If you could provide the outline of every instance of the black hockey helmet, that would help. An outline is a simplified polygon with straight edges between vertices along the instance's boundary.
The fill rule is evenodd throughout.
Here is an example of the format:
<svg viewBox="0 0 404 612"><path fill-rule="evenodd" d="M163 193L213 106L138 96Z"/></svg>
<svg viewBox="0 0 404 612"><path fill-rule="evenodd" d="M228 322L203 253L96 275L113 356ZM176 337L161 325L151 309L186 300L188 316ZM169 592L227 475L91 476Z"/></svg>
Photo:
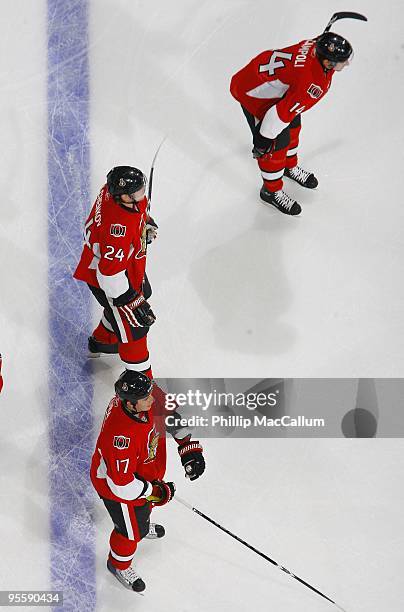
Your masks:
<svg viewBox="0 0 404 612"><path fill-rule="evenodd" d="M129 195L134 193L142 188L146 186L146 178L142 171L137 168L128 166L117 166L110 170L107 176L107 183L110 194L114 197L125 194Z"/></svg>
<svg viewBox="0 0 404 612"><path fill-rule="evenodd" d="M349 60L352 55L353 51L351 44L342 36L333 32L328 31L323 33L317 38L316 45L316 53L320 60L322 59L326 59L334 63L343 62Z"/></svg>
<svg viewBox="0 0 404 612"><path fill-rule="evenodd" d="M142 373L130 370L125 370L118 379L115 384L115 392L118 397L125 402L129 400L134 406L137 401L148 397L152 390L153 386L152 380Z"/></svg>

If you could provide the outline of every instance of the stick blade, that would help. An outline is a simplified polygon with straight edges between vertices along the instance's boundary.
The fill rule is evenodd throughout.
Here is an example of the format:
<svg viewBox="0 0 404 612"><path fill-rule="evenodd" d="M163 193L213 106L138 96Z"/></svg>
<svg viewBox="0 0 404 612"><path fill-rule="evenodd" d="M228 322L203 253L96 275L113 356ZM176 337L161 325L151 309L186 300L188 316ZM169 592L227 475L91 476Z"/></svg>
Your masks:
<svg viewBox="0 0 404 612"><path fill-rule="evenodd" d="M328 32L333 24L337 21L341 19L349 18L358 20L367 21L367 17L363 15L356 12L344 11L340 12L334 13L326 27L324 31L324 32Z"/></svg>
<svg viewBox="0 0 404 612"><path fill-rule="evenodd" d="M356 12L350 12L345 11L343 12L338 12L334 14L335 20L335 21L339 19L350 18L365 21L367 21L367 17L363 15Z"/></svg>

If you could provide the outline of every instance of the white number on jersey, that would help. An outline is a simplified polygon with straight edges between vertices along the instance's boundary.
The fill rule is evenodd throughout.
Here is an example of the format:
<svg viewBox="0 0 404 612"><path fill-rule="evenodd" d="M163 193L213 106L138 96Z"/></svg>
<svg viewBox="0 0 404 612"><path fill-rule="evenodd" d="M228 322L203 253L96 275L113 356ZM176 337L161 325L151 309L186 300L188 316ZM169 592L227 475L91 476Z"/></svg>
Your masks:
<svg viewBox="0 0 404 612"><path fill-rule="evenodd" d="M118 472L121 471L120 468L120 464L122 463L126 464L123 470L122 469L123 473L127 473L129 463L129 459L125 459L121 460L116 460L117 470Z"/></svg>
<svg viewBox="0 0 404 612"><path fill-rule="evenodd" d="M107 251L104 257L107 259L112 260L115 258L119 259L121 262L124 258L124 253L122 248L118 249L118 250L115 254L115 249L112 245L107 245Z"/></svg>
<svg viewBox="0 0 404 612"><path fill-rule="evenodd" d="M300 103L301 102L297 102L291 107L289 112L294 112L297 114L299 114L303 112L306 107L305 106L305 105L299 107Z"/></svg>
<svg viewBox="0 0 404 612"><path fill-rule="evenodd" d="M293 54L278 51L274 51L269 60L268 64L263 64L259 66L259 73L267 71L270 76L274 75L276 68L284 68L285 64L282 59L291 60ZM277 61L278 58L282 58L280 61Z"/></svg>

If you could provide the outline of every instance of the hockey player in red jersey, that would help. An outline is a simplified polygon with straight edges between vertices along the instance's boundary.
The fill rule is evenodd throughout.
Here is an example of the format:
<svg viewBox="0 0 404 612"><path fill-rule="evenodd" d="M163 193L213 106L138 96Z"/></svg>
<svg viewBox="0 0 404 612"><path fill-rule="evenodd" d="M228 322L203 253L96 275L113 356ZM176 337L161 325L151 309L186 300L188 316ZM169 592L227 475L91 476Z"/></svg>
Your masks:
<svg viewBox="0 0 404 612"><path fill-rule="evenodd" d="M3 380L1 372L2 366L2 357L0 353L0 393L1 393L3 386Z"/></svg>
<svg viewBox="0 0 404 612"><path fill-rule="evenodd" d="M166 465L166 430L174 437L178 445L178 452L187 477L194 481L204 472L205 466L202 448L198 441L192 441L189 431L180 427L165 428L165 393L142 373L126 370L119 378L115 385L116 396L111 400L105 414L92 459L91 470L91 480L111 517L114 527L110 537L110 550L106 568L127 588L139 592L145 590L145 583L131 566L138 542L144 538L161 538L165 533L163 526L150 523L150 514L153 507L165 505L174 497L175 483L164 481ZM174 417L173 422L180 420L179 414L170 412Z"/></svg>
<svg viewBox="0 0 404 612"><path fill-rule="evenodd" d="M151 292L151 288L145 273L147 244L157 236L157 226L148 213L145 193L146 177L139 169L128 166L119 166L112 169L107 176L107 184L103 186L85 224L83 249L80 261L74 274L74 278L86 282L96 299L104 308L103 317L89 339L89 351L91 356L98 356L102 353L119 353L126 368L151 373L147 341L147 332L156 319L148 302Z"/></svg>
<svg viewBox="0 0 404 612"><path fill-rule="evenodd" d="M301 114L312 107L323 98L329 89L334 73L340 71L349 64L353 51L349 42L340 35L327 31L319 37L305 40L297 44L277 50L264 51L232 77L230 89L233 96L241 105L253 135L253 156L257 159L263 180L260 196L262 200L273 205L285 214L298 215L301 211L300 205L282 190L283 184L282 177L286 176L306 188L317 188L318 182L314 174L305 170L298 165L297 153L301 126Z"/></svg>

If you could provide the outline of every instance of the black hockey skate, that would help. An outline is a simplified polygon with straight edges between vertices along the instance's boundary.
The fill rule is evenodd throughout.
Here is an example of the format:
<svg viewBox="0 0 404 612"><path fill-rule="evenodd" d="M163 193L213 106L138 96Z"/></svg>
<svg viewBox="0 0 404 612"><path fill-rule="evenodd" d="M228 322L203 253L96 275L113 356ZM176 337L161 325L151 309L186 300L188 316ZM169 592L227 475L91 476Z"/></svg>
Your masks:
<svg viewBox="0 0 404 612"><path fill-rule="evenodd" d="M88 345L89 357L95 358L100 357L101 354L118 354L118 343L109 344L107 343L102 343L98 341L91 335L88 339Z"/></svg>
<svg viewBox="0 0 404 612"><path fill-rule="evenodd" d="M283 175L293 180L303 187L313 189L318 186L318 181L314 174L309 172L305 170L299 166L294 166L296 167L290 169L286 168Z"/></svg>
<svg viewBox="0 0 404 612"><path fill-rule="evenodd" d="M155 539L164 537L165 533L165 530L163 526L158 524L152 523L150 523L149 530L148 534L144 537L147 539Z"/></svg>
<svg viewBox="0 0 404 612"><path fill-rule="evenodd" d="M283 213L289 215L295 216L300 214L301 210L301 206L294 200L281 190L274 192L269 191L263 186L260 192L260 198L265 202L271 204L277 208Z"/></svg>
<svg viewBox="0 0 404 612"><path fill-rule="evenodd" d="M107 568L124 587L128 589L139 593L145 590L146 586L144 582L131 566L124 570L120 570L114 567L108 559L107 564Z"/></svg>

